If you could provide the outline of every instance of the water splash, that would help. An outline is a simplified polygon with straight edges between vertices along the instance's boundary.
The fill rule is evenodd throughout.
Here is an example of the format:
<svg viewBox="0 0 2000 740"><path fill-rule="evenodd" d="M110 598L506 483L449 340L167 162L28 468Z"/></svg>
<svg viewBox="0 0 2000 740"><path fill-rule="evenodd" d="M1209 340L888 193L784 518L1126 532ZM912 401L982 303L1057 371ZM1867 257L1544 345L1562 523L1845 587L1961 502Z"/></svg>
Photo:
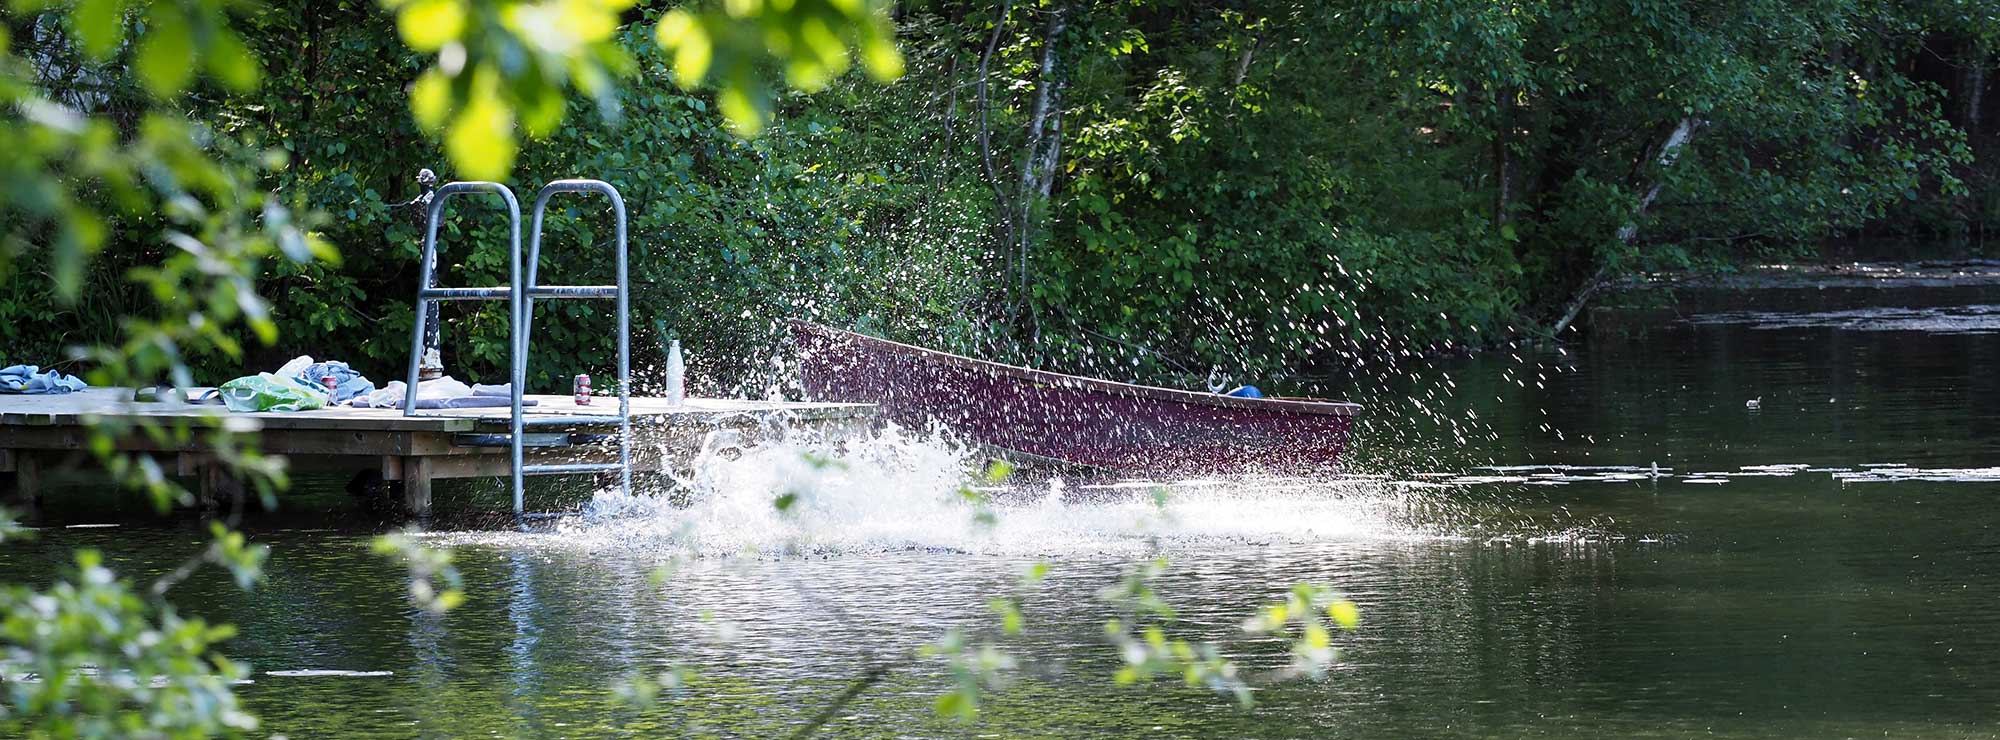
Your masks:
<svg viewBox="0 0 2000 740"><path fill-rule="evenodd" d="M657 551L664 554L794 556L913 550L1032 555L1087 552L1134 555L1155 549L1337 540L1408 540L1453 536L1453 528L1436 523L1453 505L1430 492L1413 491L1382 476L1348 475L1313 478L1246 478L1179 480L1078 480L1028 475L988 485L978 475L985 457L950 439L891 427L867 438L828 442L795 438L779 444L745 446L727 433L714 434L666 490L601 491L578 513L553 520L530 533L465 533L444 536L460 542L542 547Z"/></svg>

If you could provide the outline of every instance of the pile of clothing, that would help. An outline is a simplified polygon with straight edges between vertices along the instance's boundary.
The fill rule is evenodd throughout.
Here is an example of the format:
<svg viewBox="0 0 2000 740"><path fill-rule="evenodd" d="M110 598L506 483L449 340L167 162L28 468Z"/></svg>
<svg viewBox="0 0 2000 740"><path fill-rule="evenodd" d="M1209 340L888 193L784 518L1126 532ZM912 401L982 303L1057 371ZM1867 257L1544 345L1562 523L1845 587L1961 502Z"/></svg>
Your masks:
<svg viewBox="0 0 2000 740"><path fill-rule="evenodd" d="M365 408L400 408L405 401L406 383L394 380L381 388L342 361L315 361L311 356L300 356L287 363L276 372L238 378L222 385L218 390L221 401L232 411L300 411L343 405ZM512 385L468 385L448 376L418 383L415 407L422 409L438 409L510 406ZM533 399L523 399L523 406L537 405Z"/></svg>
<svg viewBox="0 0 2000 740"><path fill-rule="evenodd" d="M85 382L71 375L66 375L54 370L42 371L39 366L22 364L0 368L0 393L13 394L65 394L82 390L88 387Z"/></svg>
<svg viewBox="0 0 2000 740"><path fill-rule="evenodd" d="M344 403L375 391L374 383L341 361L316 362L312 357L302 355L288 362L276 372L238 378L223 384L217 391L222 401L232 412L311 410Z"/></svg>
<svg viewBox="0 0 2000 740"><path fill-rule="evenodd" d="M468 385L449 376L418 382L415 408L426 409L474 408L481 407L503 407L511 405L511 384L489 385L476 384ZM382 389L355 399L351 405L358 407L400 408L404 403L406 384L401 381L391 381ZM523 406L537 406L535 399L523 399Z"/></svg>

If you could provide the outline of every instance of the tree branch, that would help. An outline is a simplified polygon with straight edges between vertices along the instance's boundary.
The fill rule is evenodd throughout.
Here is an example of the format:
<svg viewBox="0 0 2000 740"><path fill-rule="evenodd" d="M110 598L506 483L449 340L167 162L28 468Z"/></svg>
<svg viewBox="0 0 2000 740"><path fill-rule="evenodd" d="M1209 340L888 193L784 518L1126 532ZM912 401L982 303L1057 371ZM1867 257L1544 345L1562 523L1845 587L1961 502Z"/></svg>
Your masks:
<svg viewBox="0 0 2000 740"><path fill-rule="evenodd" d="M1564 314L1550 329L1550 336L1558 336L1574 322L1593 295L1601 289L1611 274L1613 262L1607 260L1602 262L1572 300ZM1706 122L1691 116L1683 118L1658 149L1656 160L1659 168L1664 169L1674 164L1683 148ZM1634 210L1631 219L1617 230L1617 238L1621 245L1629 246L1636 237L1640 221L1663 189L1663 179L1656 177Z"/></svg>
<svg viewBox="0 0 2000 740"><path fill-rule="evenodd" d="M1012 230L1011 222L1012 214L1006 193L999 183L993 161L991 142L989 81L991 62L996 52L999 41L1004 32L1011 7L1011 0L1001 0L993 31L980 59L976 92L976 104L979 125L978 140L985 179L993 191L1002 211L1009 220L1009 235L1010 241Z"/></svg>
<svg viewBox="0 0 2000 740"><path fill-rule="evenodd" d="M1239 87L1244 83L1253 58L1253 54L1259 41L1253 36L1249 43L1244 46L1233 75L1232 87Z"/></svg>
<svg viewBox="0 0 2000 740"><path fill-rule="evenodd" d="M870 665L838 695L797 730L789 736L793 740L804 740L814 735L864 692L885 678L894 669L915 661L907 659L893 663L881 663Z"/></svg>

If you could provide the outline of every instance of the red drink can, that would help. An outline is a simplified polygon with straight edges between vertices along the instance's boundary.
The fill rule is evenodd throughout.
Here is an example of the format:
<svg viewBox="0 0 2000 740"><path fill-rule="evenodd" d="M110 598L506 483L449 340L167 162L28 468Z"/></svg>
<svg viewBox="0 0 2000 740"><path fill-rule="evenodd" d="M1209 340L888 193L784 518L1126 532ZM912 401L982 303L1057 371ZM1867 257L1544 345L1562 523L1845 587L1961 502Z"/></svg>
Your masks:
<svg viewBox="0 0 2000 740"><path fill-rule="evenodd" d="M591 405L591 377L587 374L577 374L574 381L574 398L576 405Z"/></svg>
<svg viewBox="0 0 2000 740"><path fill-rule="evenodd" d="M328 375L322 377L322 384L330 396L335 395L339 384L334 376Z"/></svg>

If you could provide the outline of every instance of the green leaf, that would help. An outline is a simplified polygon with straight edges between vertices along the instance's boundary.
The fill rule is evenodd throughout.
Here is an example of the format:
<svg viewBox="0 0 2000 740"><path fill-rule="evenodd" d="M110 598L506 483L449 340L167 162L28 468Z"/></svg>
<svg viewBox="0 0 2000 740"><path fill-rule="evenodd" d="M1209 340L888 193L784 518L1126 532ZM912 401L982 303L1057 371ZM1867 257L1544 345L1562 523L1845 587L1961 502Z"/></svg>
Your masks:
<svg viewBox="0 0 2000 740"><path fill-rule="evenodd" d="M215 35L207 50L207 67L210 73L233 91L246 92L257 87L261 78L261 70L258 62L235 33L225 31Z"/></svg>
<svg viewBox="0 0 2000 740"><path fill-rule="evenodd" d="M176 96L191 78L194 68L190 62L196 55L186 18L176 11L173 5L163 3L155 6L148 16L148 28L142 39L136 61L140 78L154 95L164 98Z"/></svg>
<svg viewBox="0 0 2000 740"><path fill-rule="evenodd" d="M1022 585L1034 585L1045 579L1051 570L1049 563L1045 561L1039 561L1030 567L1027 573L1022 577Z"/></svg>
<svg viewBox="0 0 2000 740"><path fill-rule="evenodd" d="M977 709L976 703L969 697L960 692L955 691L939 696L934 703L934 711L939 716L963 719L969 719L976 715Z"/></svg>
<svg viewBox="0 0 2000 740"><path fill-rule="evenodd" d="M992 484L1000 483L1012 475L1015 468L1011 462L1005 459L996 459L991 461L985 470L983 476L987 483Z"/></svg>
<svg viewBox="0 0 2000 740"><path fill-rule="evenodd" d="M122 16L126 5L125 0L79 0L72 15L72 24L85 52L92 57L99 59L107 58L115 49L124 36L125 24Z"/></svg>

